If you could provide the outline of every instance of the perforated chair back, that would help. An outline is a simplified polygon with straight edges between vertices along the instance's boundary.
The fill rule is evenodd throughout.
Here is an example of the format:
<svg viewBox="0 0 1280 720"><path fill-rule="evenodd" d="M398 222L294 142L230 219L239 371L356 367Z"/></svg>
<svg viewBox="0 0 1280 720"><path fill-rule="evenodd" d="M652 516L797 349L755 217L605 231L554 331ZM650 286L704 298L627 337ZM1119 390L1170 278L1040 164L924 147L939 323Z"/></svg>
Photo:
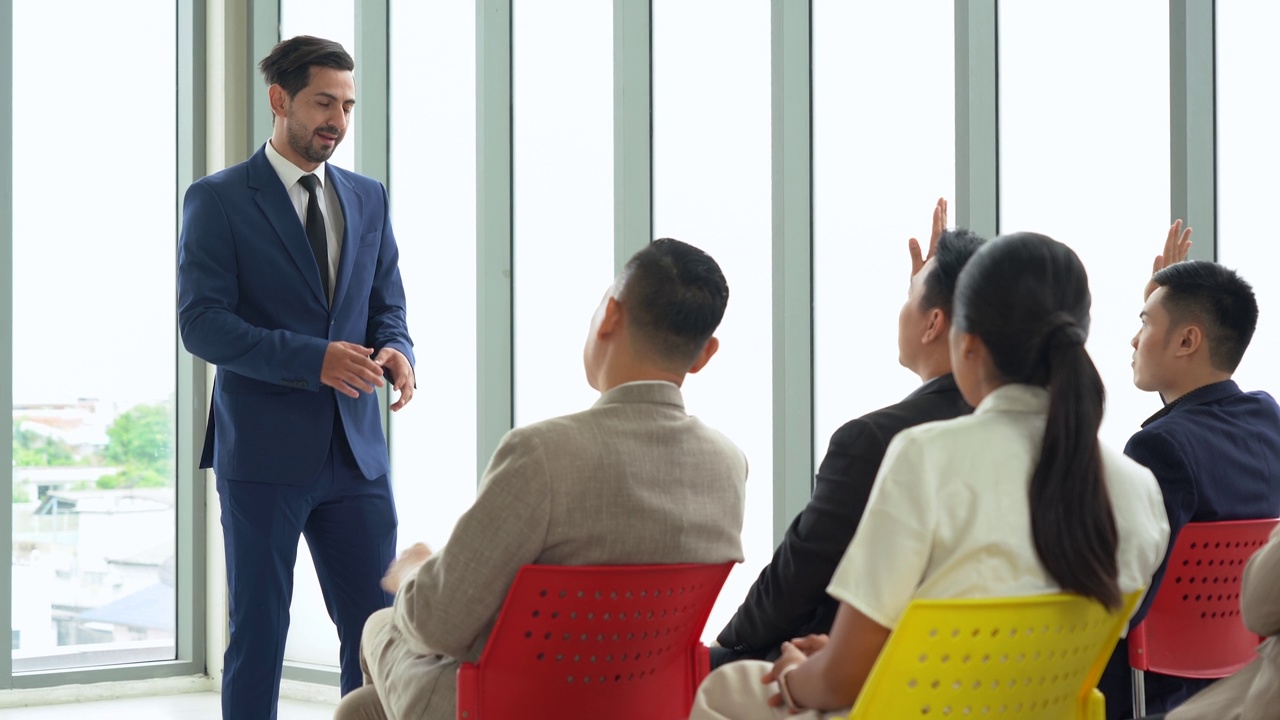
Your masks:
<svg viewBox="0 0 1280 720"><path fill-rule="evenodd" d="M850 720L882 720L886 718L999 718L1035 720L1091 720L1104 717L1104 702L1095 685L1140 594L1127 595L1122 609L1113 613L1091 599L1065 594L989 599L918 600L911 603L880 654L849 716Z"/></svg>
<svg viewBox="0 0 1280 720"><path fill-rule="evenodd" d="M688 717L697 686L709 670L709 654L699 637L732 563L713 565L572 566L528 565L519 570L478 663L464 663L457 672L459 720L507 720L525 717L542 717L552 707L556 718L594 718L662 720Z"/></svg>
<svg viewBox="0 0 1280 720"><path fill-rule="evenodd" d="M1142 694L1142 672L1147 671L1182 677L1212 679L1230 675L1251 661L1262 638L1247 629L1240 612L1241 578L1247 559L1266 543L1278 519L1189 523L1182 528L1173 546L1162 583L1143 622L1131 630L1128 636L1129 662L1134 671L1134 710L1145 712Z"/></svg>

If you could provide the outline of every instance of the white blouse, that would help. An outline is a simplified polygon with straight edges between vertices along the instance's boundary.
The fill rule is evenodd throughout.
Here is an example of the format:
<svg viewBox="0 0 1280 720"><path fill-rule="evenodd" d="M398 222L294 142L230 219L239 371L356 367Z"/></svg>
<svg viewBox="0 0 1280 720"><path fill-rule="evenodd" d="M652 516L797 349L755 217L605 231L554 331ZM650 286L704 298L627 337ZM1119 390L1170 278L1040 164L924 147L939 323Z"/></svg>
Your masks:
<svg viewBox="0 0 1280 720"><path fill-rule="evenodd" d="M1048 391L1037 386L1010 384L989 393L972 415L920 425L900 432L888 447L862 520L828 587L828 593L884 627L893 628L912 599L1018 596L1058 592L1060 588L1040 563L1032 538L1028 500L1029 483L1040 453L1048 408ZM1124 594L1147 586L1164 555L1170 533L1161 493L1151 471L1105 445L1101 450L1104 472L1119 535L1117 555L1120 587Z"/></svg>

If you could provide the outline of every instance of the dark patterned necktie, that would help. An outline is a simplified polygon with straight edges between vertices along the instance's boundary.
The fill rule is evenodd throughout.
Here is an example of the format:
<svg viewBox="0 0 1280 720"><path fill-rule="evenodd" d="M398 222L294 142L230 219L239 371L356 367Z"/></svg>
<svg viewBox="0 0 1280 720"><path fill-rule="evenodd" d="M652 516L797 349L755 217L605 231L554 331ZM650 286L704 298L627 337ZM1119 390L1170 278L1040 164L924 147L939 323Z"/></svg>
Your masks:
<svg viewBox="0 0 1280 720"><path fill-rule="evenodd" d="M317 195L319 180L314 174L305 174L299 180L309 195L305 218L305 228L309 243L319 270L324 293L328 299L330 290L327 234Z"/></svg>

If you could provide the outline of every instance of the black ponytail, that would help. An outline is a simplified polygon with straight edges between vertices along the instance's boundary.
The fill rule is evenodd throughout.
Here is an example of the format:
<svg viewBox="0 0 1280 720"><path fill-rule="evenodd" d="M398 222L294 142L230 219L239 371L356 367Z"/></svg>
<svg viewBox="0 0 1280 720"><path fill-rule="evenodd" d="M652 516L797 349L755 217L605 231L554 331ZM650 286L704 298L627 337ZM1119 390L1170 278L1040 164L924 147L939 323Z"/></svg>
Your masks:
<svg viewBox="0 0 1280 720"><path fill-rule="evenodd" d="M1040 456L1027 491L1035 550L1048 573L1064 590L1093 598L1112 610L1121 606L1117 560L1118 532L1105 480L1097 436L1103 413L1105 393L1100 376L1085 349L1091 300L1084 266L1072 250L1044 235L1017 233L992 240L974 255L961 275L956 291L954 323L959 330L978 336L986 346L1003 381L1047 387L1050 399Z"/></svg>
<svg viewBox="0 0 1280 720"><path fill-rule="evenodd" d="M1056 317L1044 340L1050 402L1040 458L1034 471L1029 489L1032 534L1037 553L1046 570L1064 590L1094 598L1112 610L1121 606L1116 555L1118 533L1103 472L1097 434L1102 420L1105 392L1100 376L1084 348L1085 331L1069 317Z"/></svg>

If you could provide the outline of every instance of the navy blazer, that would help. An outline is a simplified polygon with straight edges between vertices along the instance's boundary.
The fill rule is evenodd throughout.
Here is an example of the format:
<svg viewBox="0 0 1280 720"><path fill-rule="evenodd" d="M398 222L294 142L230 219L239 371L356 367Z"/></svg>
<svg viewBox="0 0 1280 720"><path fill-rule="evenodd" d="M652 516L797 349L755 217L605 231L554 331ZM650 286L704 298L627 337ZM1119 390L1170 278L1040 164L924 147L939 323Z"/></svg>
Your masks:
<svg viewBox="0 0 1280 720"><path fill-rule="evenodd" d="M865 510L880 465L890 441L899 431L926 422L953 418L971 412L958 389L951 374L929 380L902 401L850 421L835 431L816 477L811 500L791 524L770 563L761 572L739 609L716 639L724 649L716 661L776 657L780 643L802 635L829 632L839 604L825 592L832 575L850 543Z"/></svg>
<svg viewBox="0 0 1280 720"><path fill-rule="evenodd" d="M368 393L352 399L320 384L320 372L327 347L331 341L347 341L373 348L395 347L413 364L412 342L407 331L404 292L398 269L398 250L391 227L386 188L372 179L326 164L326 179L332 184L344 217L344 232L332 303L328 303L303 225L282 183L265 155L265 144L247 161L192 183L185 196L178 256L178 313L181 336L188 351L218 367L200 468L212 467L221 478L291 484L305 483L318 475L329 449L336 411L362 473L370 479L386 475L389 465L377 395Z"/></svg>
<svg viewBox="0 0 1280 720"><path fill-rule="evenodd" d="M1243 393L1234 381L1228 380L1197 388L1162 409L1142 424L1142 428L1130 438L1123 452L1152 471L1161 487L1170 527L1170 548L1182 527L1189 522L1202 522L1280 517L1280 405L1266 392ZM1145 616L1166 569L1163 562L1152 580L1152 587L1134 619L1135 624Z"/></svg>
<svg viewBox="0 0 1280 720"><path fill-rule="evenodd" d="M1170 403L1143 423L1141 429L1126 443L1125 454L1152 470L1162 490L1170 528L1170 549L1186 523L1280 517L1280 407L1267 392L1242 392L1234 381L1228 380L1201 387ZM1099 685L1107 699L1107 718L1128 718L1131 693L1127 640L1121 640ZM1146 674L1147 707L1150 712L1170 710L1208 682ZM1131 621L1131 628L1144 618L1162 582L1168 560L1168 554L1153 577L1151 587Z"/></svg>

